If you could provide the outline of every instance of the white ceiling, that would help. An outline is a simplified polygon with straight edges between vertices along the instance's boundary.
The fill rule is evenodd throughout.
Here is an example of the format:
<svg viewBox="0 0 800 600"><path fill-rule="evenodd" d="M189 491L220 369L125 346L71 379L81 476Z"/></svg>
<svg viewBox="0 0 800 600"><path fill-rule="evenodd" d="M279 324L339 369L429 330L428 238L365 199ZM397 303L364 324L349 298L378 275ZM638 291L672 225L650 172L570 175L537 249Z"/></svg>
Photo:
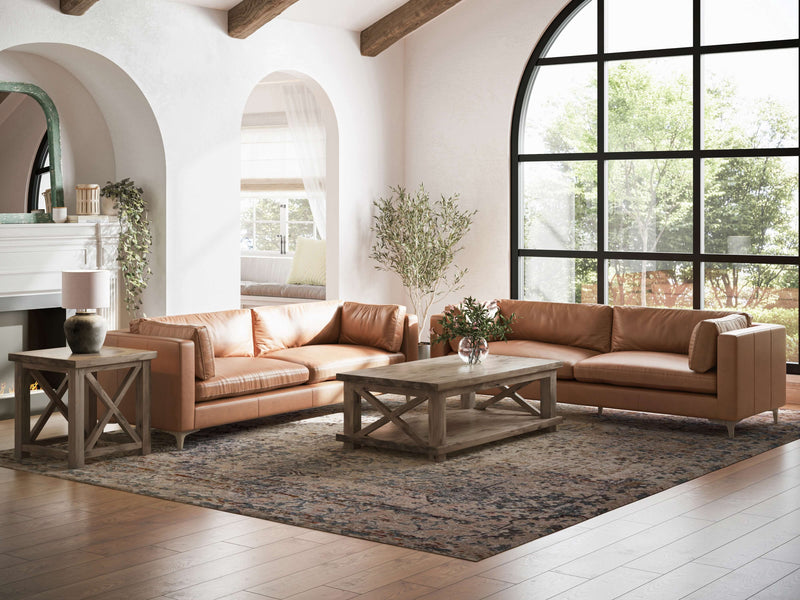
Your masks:
<svg viewBox="0 0 800 600"><path fill-rule="evenodd" d="M405 3L405 0L300 0L284 11L278 18L282 18L357 31L361 31ZM203 7L221 10L227 10L238 4L239 0L170 0Z"/></svg>

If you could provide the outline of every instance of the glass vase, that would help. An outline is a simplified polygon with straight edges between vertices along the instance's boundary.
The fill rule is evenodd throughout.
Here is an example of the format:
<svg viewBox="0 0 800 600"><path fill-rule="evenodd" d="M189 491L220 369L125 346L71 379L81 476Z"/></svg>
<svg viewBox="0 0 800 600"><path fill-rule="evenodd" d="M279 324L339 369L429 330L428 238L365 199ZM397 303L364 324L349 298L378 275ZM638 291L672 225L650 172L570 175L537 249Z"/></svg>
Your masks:
<svg viewBox="0 0 800 600"><path fill-rule="evenodd" d="M487 356L489 351L487 341L483 338L473 338L463 337L459 343L458 349L458 353L461 359L466 363L470 365L474 365L478 364Z"/></svg>

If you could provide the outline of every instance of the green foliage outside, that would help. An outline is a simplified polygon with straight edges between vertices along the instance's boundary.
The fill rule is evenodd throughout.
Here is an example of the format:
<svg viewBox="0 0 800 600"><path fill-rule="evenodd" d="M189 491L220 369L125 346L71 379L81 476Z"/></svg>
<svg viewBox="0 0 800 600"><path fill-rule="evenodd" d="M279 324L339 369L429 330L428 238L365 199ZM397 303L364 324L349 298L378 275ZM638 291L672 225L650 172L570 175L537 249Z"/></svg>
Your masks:
<svg viewBox="0 0 800 600"><path fill-rule="evenodd" d="M120 264L124 285L124 299L127 310L134 317L141 309L141 297L152 273L149 265L152 242L149 219L147 213L147 205L144 199L142 188L136 186L128 177L116 183L109 182L100 190L103 196L114 199L114 206L118 211L121 229L118 245L117 260Z"/></svg>
<svg viewBox="0 0 800 600"><path fill-rule="evenodd" d="M766 255L798 255L798 169L796 157L735 157L703 160L704 251L708 253ZM693 165L691 159L645 159L607 161L607 249L625 252L693 252ZM607 144L609 151L688 150L692 148L692 88L690 78L678 73L670 77L628 61L609 65ZM564 161L522 171L525 178L524 234L526 248L596 249L597 169L596 161ZM789 360L798 360L797 265L711 264L705 265L705 304L707 308L745 310L762 321L787 325ZM797 144L797 118L782 105L769 97L745 106L732 83L711 80L704 101L704 142L706 148L755 148ZM690 307L695 276L690 263L613 260L608 265L609 303ZM548 152L597 152L596 80L563 95L542 135ZM596 260L578 258L574 263L574 298L594 302L590 291L596 284ZM758 116L743 119L739 113ZM526 298L532 284L526 281Z"/></svg>

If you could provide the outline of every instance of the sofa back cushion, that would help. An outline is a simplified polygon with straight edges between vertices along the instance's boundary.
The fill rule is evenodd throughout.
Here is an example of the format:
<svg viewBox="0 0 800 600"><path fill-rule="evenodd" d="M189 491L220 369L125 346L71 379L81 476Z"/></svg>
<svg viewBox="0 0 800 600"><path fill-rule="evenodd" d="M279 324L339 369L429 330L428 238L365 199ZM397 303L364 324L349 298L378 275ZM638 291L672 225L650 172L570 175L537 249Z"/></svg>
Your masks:
<svg viewBox="0 0 800 600"><path fill-rule="evenodd" d="M337 343L339 337L341 324L341 307L338 301L324 301L260 307L253 308L253 337L256 355L262 356L274 351L314 344L324 344Z"/></svg>
<svg viewBox="0 0 800 600"><path fill-rule="evenodd" d="M140 319L131 323L130 329L132 333L139 333L142 324L147 321L172 324L195 325L206 325L210 334L215 357L254 357L252 320L250 309L235 309L231 310Z"/></svg>
<svg viewBox="0 0 800 600"><path fill-rule="evenodd" d="M717 366L717 339L720 333L747 328L748 322L745 315L733 314L724 317L700 321L694 328L690 338L689 349L689 368L696 372L704 373Z"/></svg>
<svg viewBox="0 0 800 600"><path fill-rule="evenodd" d="M195 375L197 379L206 380L215 377L214 348L208 328L204 325L188 325L165 323L144 319L138 324L138 333L143 335L175 338L194 341L195 350Z"/></svg>
<svg viewBox="0 0 800 600"><path fill-rule="evenodd" d="M399 305L387 305L365 304L353 302L345 302L342 307L342 325L338 343L360 345L383 349L389 352L399 352L403 337L403 324L406 312L406 307Z"/></svg>
<svg viewBox="0 0 800 600"><path fill-rule="evenodd" d="M700 310L659 308L632 306L614 306L613 310L612 351L651 351L689 354L689 345L693 330L700 321L728 316L732 312ZM744 315L749 326L750 321L749 316L742 313L736 313Z"/></svg>
<svg viewBox="0 0 800 600"><path fill-rule="evenodd" d="M547 302L503 299L498 301L499 312L507 317L515 313L515 318L511 326L511 331L506 337L511 340L527 340L573 346L604 352L608 352L611 347L612 307L606 305Z"/></svg>

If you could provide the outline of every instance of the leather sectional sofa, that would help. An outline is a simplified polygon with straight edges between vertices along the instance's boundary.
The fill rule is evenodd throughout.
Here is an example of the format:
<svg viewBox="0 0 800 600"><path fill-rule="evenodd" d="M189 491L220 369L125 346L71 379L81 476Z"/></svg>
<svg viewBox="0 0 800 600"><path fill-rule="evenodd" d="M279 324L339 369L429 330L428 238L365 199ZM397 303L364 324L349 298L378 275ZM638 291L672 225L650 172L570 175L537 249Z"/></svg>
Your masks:
<svg viewBox="0 0 800 600"><path fill-rule="evenodd" d="M404 306L325 301L143 319L131 323L129 332L115 331L107 333L105 345L157 350L158 356L151 364L151 426L174 434L179 449L188 434L203 428L329 404L342 403L342 383L335 380L336 373L417 359L418 335L416 315L407 315ZM103 385L113 390L121 384L122 376L116 372L102 372ZM130 414L133 408L127 397L123 402L123 412Z"/></svg>
<svg viewBox="0 0 800 600"><path fill-rule="evenodd" d="M489 342L490 354L495 354L557 359L565 364L557 373L558 402L620 409L704 418L726 425L730 438L738 421L765 411L772 411L777 423L778 408L786 401L785 344L785 327L777 325L753 325L747 315L713 311L541 302L518 300L499 300L498 307L501 315L516 315L507 341ZM452 353L457 349L457 342L432 344L431 357ZM539 390L537 382L520 390L523 397L539 399ZM431 328L437 332L441 314L431 318Z"/></svg>

